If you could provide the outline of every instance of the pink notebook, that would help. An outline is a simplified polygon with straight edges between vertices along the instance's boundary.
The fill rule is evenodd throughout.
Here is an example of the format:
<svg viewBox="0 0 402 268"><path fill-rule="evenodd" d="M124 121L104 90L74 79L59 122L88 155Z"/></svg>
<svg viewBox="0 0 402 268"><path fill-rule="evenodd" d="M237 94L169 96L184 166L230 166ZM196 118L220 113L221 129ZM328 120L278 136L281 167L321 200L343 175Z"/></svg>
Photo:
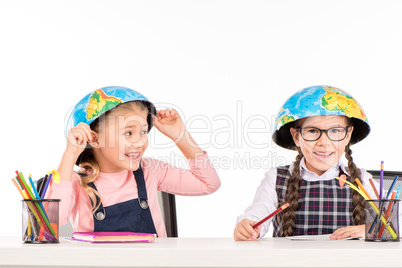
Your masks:
<svg viewBox="0 0 402 268"><path fill-rule="evenodd" d="M95 243L109 243L130 242L151 242L155 240L157 234L145 233L123 232L73 232L72 237L74 240L90 242Z"/></svg>

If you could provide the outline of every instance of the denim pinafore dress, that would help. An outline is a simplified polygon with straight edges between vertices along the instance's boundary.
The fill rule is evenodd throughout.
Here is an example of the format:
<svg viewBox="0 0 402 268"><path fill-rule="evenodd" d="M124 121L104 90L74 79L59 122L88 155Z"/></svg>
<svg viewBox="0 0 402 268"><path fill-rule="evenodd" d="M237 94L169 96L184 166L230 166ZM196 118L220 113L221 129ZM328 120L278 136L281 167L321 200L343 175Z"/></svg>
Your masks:
<svg viewBox="0 0 402 268"><path fill-rule="evenodd" d="M99 198L97 196L97 204L100 203L99 208L93 213L94 221L94 232L126 232L149 233L157 234L148 203L146 187L142 169L140 164L139 169L133 172L137 184L138 198L119 203L106 207L105 208ZM97 191L96 185L92 182L87 185Z"/></svg>

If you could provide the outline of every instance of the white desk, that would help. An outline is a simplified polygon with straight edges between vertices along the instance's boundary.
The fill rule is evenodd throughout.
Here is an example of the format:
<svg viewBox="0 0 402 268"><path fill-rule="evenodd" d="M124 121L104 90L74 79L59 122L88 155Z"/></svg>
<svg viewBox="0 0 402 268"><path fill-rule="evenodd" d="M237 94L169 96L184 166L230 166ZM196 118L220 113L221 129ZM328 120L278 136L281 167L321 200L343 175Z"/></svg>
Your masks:
<svg viewBox="0 0 402 268"><path fill-rule="evenodd" d="M23 244L18 237L0 237L0 267L26 267L30 264L39 267L144 267L324 267L402 267L402 242L366 242L362 240L326 241L292 241L282 238L267 238L251 242L237 242L230 238L159 238L153 243L96 244L81 242L71 242L61 238L60 244Z"/></svg>

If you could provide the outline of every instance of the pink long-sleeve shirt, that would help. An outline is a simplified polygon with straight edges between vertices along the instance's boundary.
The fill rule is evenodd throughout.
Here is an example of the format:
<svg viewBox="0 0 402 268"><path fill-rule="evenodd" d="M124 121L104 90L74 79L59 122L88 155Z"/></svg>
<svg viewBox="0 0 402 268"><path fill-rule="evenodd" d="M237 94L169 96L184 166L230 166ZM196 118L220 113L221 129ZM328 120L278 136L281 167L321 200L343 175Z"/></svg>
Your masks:
<svg viewBox="0 0 402 268"><path fill-rule="evenodd" d="M147 190L148 202L155 227L159 237L166 237L166 231L158 201L157 191L165 191L173 194L190 196L211 194L216 191L220 186L220 180L206 153L198 158L189 160L189 169L178 168L158 160L147 158L142 159L141 164L143 171ZM62 180L60 184L53 184L53 190L51 198L61 199L59 211L60 211L59 225L64 225L70 218L75 232L94 231L94 223L91 202L87 194L80 185L80 179L78 175L74 173L71 181ZM94 182L101 197L104 208L118 203L138 198L137 187L133 172L125 170L118 173L100 173L98 177Z"/></svg>

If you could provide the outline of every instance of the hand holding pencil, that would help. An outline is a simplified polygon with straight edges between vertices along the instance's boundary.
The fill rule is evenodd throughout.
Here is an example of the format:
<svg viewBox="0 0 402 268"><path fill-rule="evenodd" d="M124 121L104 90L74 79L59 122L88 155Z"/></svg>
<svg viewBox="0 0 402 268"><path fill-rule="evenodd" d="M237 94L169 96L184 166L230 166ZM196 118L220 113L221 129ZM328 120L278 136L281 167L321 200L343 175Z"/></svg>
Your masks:
<svg viewBox="0 0 402 268"><path fill-rule="evenodd" d="M261 230L261 224L273 217L280 212L285 209L289 206L289 203L286 203L270 214L269 215L258 222L247 219L244 219L237 224L234 233L234 239L237 241L254 240L258 238Z"/></svg>
<svg viewBox="0 0 402 268"><path fill-rule="evenodd" d="M257 222L258 221L253 221L249 219L242 219L236 226L234 232L234 239L237 241L249 241L257 239L259 237L261 229L261 225L254 229L253 227Z"/></svg>

